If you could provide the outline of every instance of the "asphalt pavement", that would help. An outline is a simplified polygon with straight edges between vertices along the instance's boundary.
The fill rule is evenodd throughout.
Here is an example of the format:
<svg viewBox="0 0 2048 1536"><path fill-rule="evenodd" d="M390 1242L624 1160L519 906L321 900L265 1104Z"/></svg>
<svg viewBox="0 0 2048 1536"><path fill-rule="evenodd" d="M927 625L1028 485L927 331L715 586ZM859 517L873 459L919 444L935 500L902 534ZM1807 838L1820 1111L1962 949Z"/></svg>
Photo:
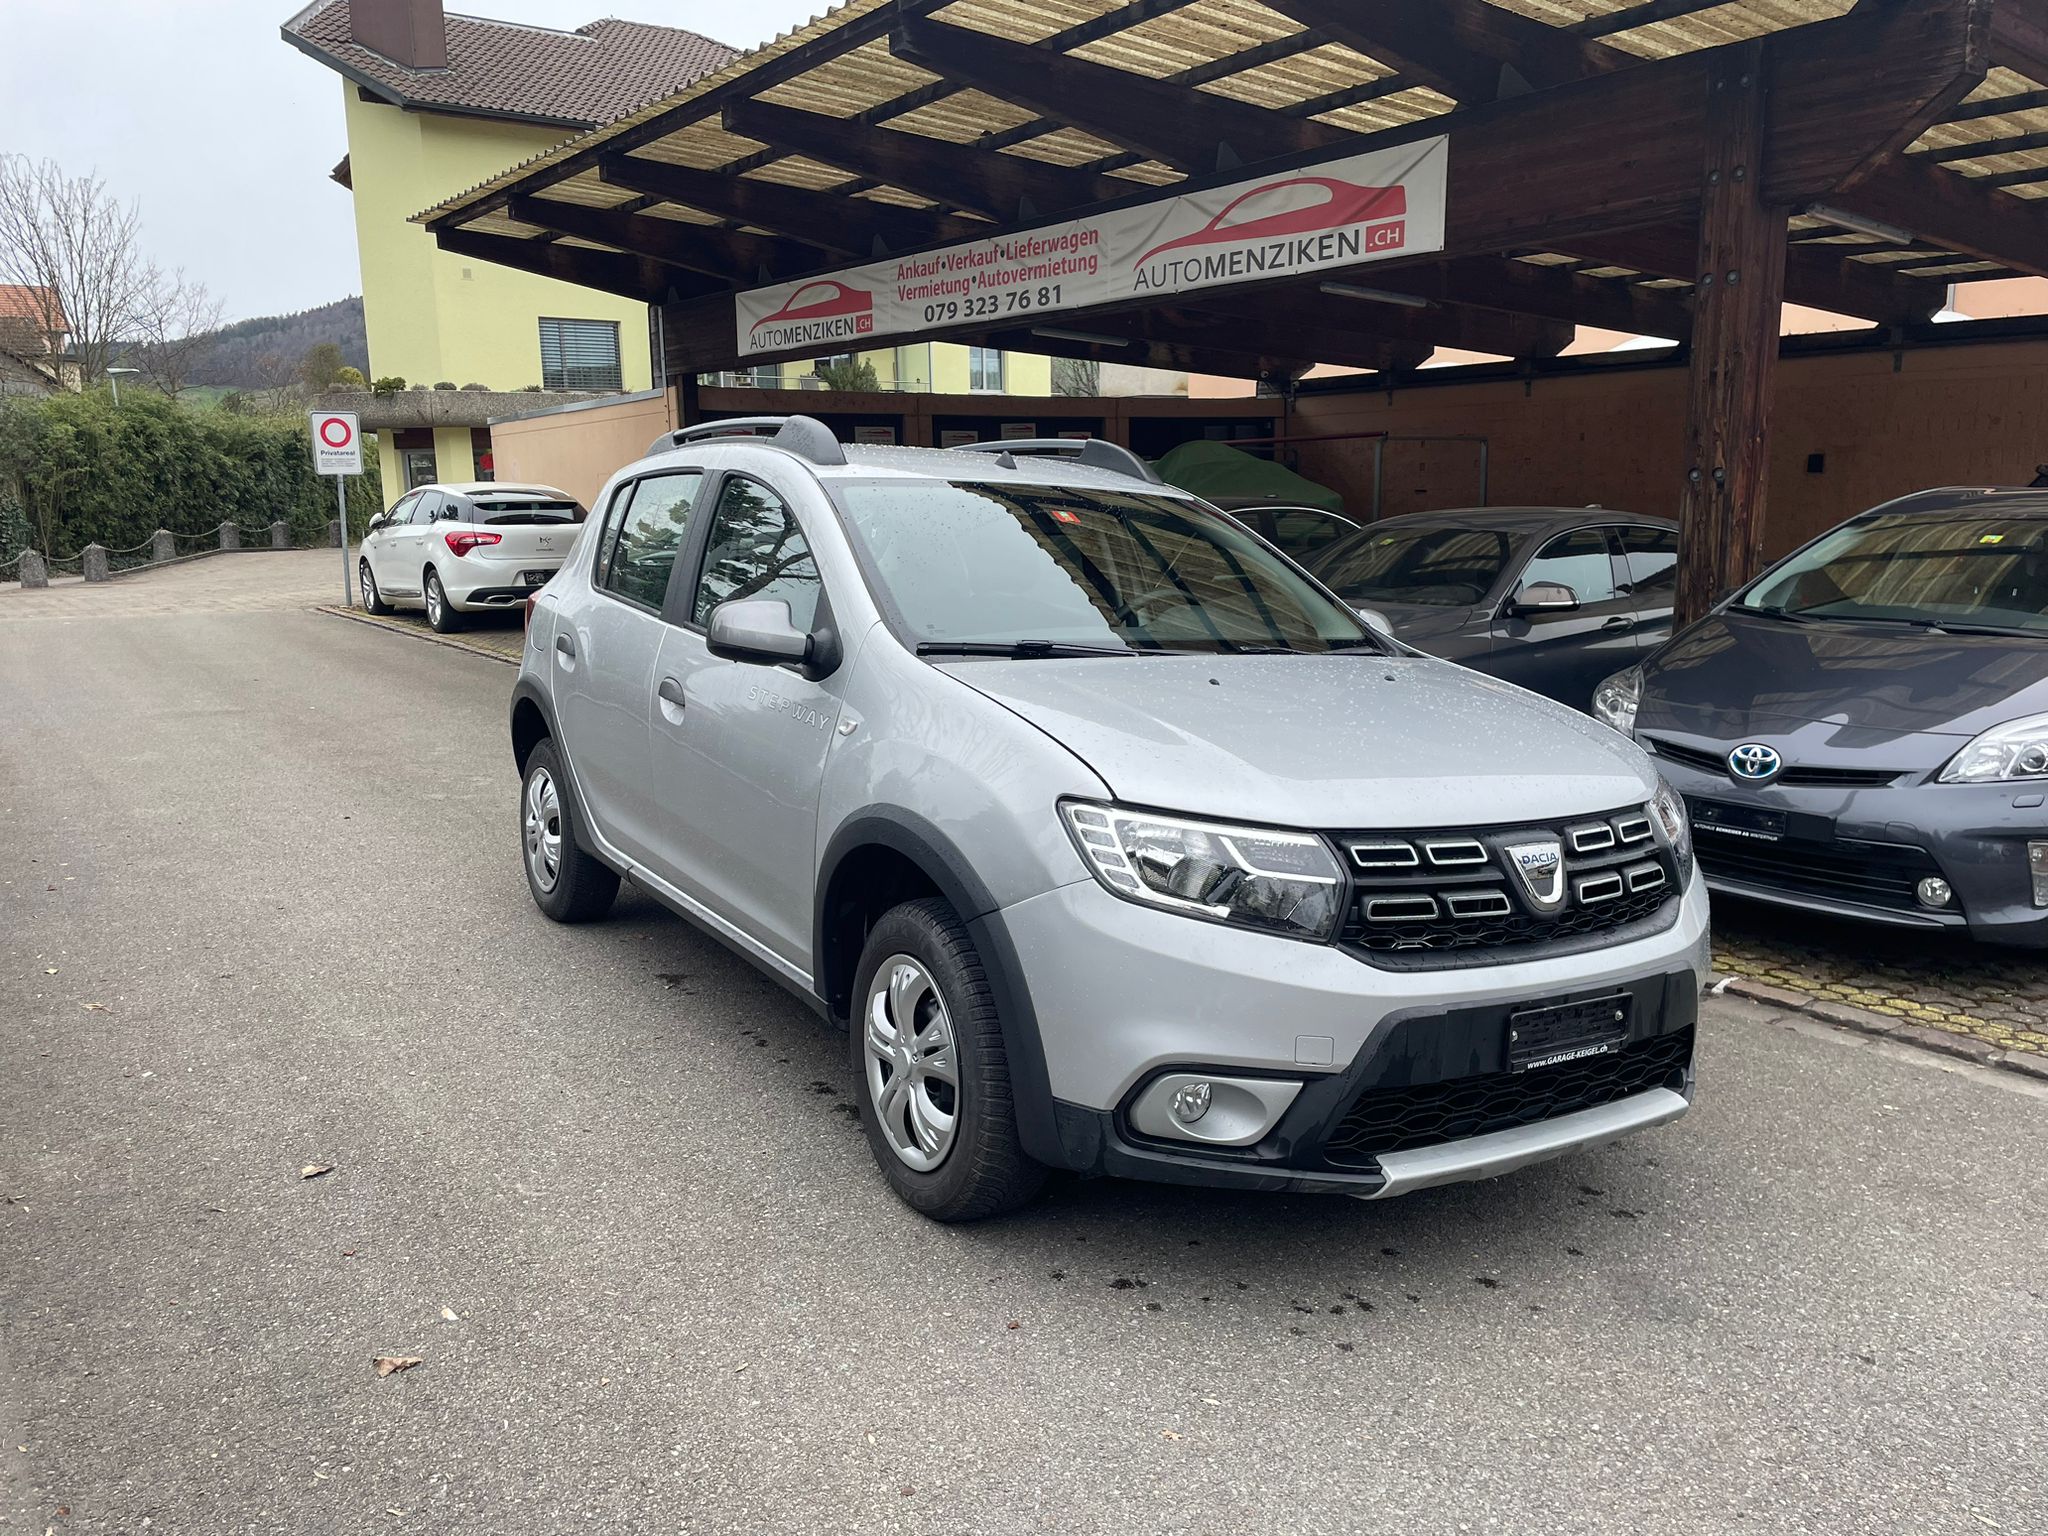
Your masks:
<svg viewBox="0 0 2048 1536"><path fill-rule="evenodd" d="M564 930L534 912L520 873L502 663L306 609L289 582L189 609L170 570L95 608L0 606L0 1403L0 1531L203 1533L904 1532L2018 1532L2047 1530L2048 1096L2038 1084L1718 999L1703 1019L1698 1108L1673 1128L1507 1179L1374 1204L1067 1181L1021 1218L946 1230L900 1207L870 1167L842 1043L769 981L630 890L608 923ZM380 1379L375 1356L422 1361Z"/></svg>

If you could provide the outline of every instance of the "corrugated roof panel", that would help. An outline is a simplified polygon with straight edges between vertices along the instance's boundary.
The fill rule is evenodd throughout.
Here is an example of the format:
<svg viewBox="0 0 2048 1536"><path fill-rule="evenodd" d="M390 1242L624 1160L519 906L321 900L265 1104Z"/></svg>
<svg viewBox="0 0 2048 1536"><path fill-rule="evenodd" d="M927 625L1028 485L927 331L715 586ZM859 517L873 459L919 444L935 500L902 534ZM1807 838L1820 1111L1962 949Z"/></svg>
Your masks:
<svg viewBox="0 0 2048 1536"><path fill-rule="evenodd" d="M887 126L956 143L970 143L989 133L1011 129L1037 119L1033 111L966 88L904 114L883 120Z"/></svg>

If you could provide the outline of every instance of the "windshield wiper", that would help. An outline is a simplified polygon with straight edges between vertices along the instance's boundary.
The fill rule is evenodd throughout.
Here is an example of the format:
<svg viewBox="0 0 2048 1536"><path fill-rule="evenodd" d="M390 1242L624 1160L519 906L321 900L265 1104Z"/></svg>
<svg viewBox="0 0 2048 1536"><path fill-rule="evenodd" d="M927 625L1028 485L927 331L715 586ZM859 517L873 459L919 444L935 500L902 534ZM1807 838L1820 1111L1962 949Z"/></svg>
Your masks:
<svg viewBox="0 0 2048 1536"><path fill-rule="evenodd" d="M1816 622L1815 618L1804 613L1788 610L1780 606L1759 606L1737 605L1736 611L1792 624L1810 624Z"/></svg>
<svg viewBox="0 0 2048 1536"><path fill-rule="evenodd" d="M1022 639L1013 641L983 642L920 642L914 649L919 657L980 656L1022 659L1049 657L1136 656L1144 653L1128 647L1113 648L1040 639Z"/></svg>
<svg viewBox="0 0 2048 1536"><path fill-rule="evenodd" d="M1957 620L1946 620L1928 617L1884 616L1860 616L1858 621L1863 622L1901 625L1944 634L2011 636L2031 638L2048 638L2044 632L2017 627L1980 624Z"/></svg>

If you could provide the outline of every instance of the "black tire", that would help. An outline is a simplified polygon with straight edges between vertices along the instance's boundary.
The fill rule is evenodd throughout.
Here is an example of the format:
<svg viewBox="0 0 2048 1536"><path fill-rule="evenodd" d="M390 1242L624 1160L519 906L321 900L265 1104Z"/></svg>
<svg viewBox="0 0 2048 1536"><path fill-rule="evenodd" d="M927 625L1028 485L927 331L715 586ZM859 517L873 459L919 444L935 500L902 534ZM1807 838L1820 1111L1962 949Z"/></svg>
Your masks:
<svg viewBox="0 0 2048 1536"><path fill-rule="evenodd" d="M389 615L393 610L390 604L386 602L376 582L368 559L361 559L358 566L359 586L363 610L368 614L375 616Z"/></svg>
<svg viewBox="0 0 2048 1536"><path fill-rule="evenodd" d="M1033 1200L1048 1172L1025 1153L1018 1137L1008 1064L995 999L977 952L956 912L941 899L924 899L899 905L884 914L871 931L858 965L849 1035L862 1126L883 1176L903 1201L927 1217L944 1222L966 1222L1010 1213ZM911 956L927 972L951 1023L958 1074L954 1137L941 1162L928 1172L908 1167L885 1136L868 1068L866 1012L875 977L884 962L897 955Z"/></svg>
<svg viewBox="0 0 2048 1536"><path fill-rule="evenodd" d="M614 903L620 883L619 874L582 848L576 841L572 807L558 753L550 739L544 739L529 753L523 774L519 805L521 857L534 901L541 911L556 922L570 924L592 921L605 915ZM545 857L536 852L528 816L538 795L535 782L543 775L552 791L553 826L557 855L553 885L545 882Z"/></svg>
<svg viewBox="0 0 2048 1536"><path fill-rule="evenodd" d="M448 634L459 631L463 626L463 617L448 601L445 590L436 571L431 566L424 571L423 586L423 600L430 625L437 633Z"/></svg>

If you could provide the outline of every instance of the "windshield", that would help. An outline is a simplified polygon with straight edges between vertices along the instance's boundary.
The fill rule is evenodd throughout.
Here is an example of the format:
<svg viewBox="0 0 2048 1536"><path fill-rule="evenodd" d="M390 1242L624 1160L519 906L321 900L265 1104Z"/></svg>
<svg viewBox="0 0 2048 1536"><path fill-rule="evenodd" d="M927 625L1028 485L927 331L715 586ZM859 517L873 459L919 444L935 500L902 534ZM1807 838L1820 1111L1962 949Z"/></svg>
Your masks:
<svg viewBox="0 0 2048 1536"><path fill-rule="evenodd" d="M1232 521L1186 500L1104 490L929 482L866 483L838 486L845 514L881 596L907 642L934 651L950 645L1087 647L1119 652L1326 651L1345 647L1382 648L1357 619Z"/></svg>
<svg viewBox="0 0 2048 1536"><path fill-rule="evenodd" d="M1855 520L1825 536L1754 586L1737 605L1740 609L1809 618L1987 627L2048 634L2048 516L1900 513Z"/></svg>
<svg viewBox="0 0 2048 1536"><path fill-rule="evenodd" d="M1480 603L1497 583L1511 552L1507 537L1498 531L1436 526L1367 528L1333 546L1316 569L1324 583L1353 602L1465 607Z"/></svg>

